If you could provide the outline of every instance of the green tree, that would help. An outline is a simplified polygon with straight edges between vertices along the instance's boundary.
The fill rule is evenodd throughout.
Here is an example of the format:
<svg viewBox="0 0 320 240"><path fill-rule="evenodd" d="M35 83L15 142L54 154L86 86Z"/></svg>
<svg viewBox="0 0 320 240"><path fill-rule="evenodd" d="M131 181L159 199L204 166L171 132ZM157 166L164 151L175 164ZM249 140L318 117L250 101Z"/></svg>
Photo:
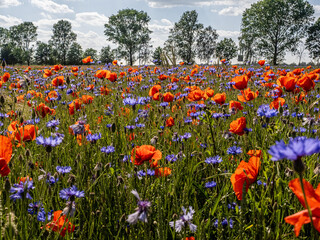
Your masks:
<svg viewBox="0 0 320 240"><path fill-rule="evenodd" d="M217 45L216 50L216 57L218 57L220 59L224 59L228 60L228 61L237 56L237 47L235 42L230 38L224 38L224 39L220 41Z"/></svg>
<svg viewBox="0 0 320 240"><path fill-rule="evenodd" d="M88 56L91 56L92 59L97 60L97 50L96 50L92 48L88 48L84 51L83 56L84 58Z"/></svg>
<svg viewBox="0 0 320 240"><path fill-rule="evenodd" d="M55 24L53 26L53 36L52 34L51 39L49 42L53 47L54 51L57 53L59 61L60 61L64 64L66 64L67 57L67 53L72 44L72 43L76 41L77 35L73 32L72 31L72 26L70 22L65 20L60 20Z"/></svg>
<svg viewBox="0 0 320 240"><path fill-rule="evenodd" d="M246 39L251 39L251 44L255 44L260 54L268 59L272 60L273 64L277 65L279 61L283 59L287 51L295 52L294 51L299 40L305 37L308 28L313 18L314 10L311 4L305 0L262 0L253 4L252 4L250 8L246 9L242 17L242 21L241 34L247 35ZM249 23L250 27L250 30L247 29Z"/></svg>
<svg viewBox="0 0 320 240"><path fill-rule="evenodd" d="M53 56L52 47L51 45L40 41L37 42L37 47L35 51L35 56L34 56L36 63L40 65L44 65L53 64L54 62Z"/></svg>
<svg viewBox="0 0 320 240"><path fill-rule="evenodd" d="M195 44L197 35L199 31L203 28L202 24L198 23L198 13L194 10L192 11L187 11L183 13L179 21L180 22L175 23L173 28L170 30L170 34L169 38L170 38L174 41L177 48L177 52L179 57L184 61L188 63L194 62L195 52Z"/></svg>
<svg viewBox="0 0 320 240"><path fill-rule="evenodd" d="M153 61L155 65L161 65L161 57L162 51L163 51L161 47L157 47L154 51L153 54L152 59L153 57Z"/></svg>
<svg viewBox="0 0 320 240"><path fill-rule="evenodd" d="M106 46L108 47L102 47L101 51L100 49L100 55L99 53L100 57L99 60L103 63L111 63L114 59L114 55L112 51L110 46Z"/></svg>
<svg viewBox="0 0 320 240"><path fill-rule="evenodd" d="M308 49L310 57L318 62L319 62L320 58L320 18L318 18L318 19L308 30L308 36L306 42L306 48Z"/></svg>
<svg viewBox="0 0 320 240"><path fill-rule="evenodd" d="M135 9L126 9L118 11L117 15L112 15L109 19L107 24L105 24L105 30L104 32L108 40L118 44L119 52L129 61L130 65L133 65L134 59L134 55L138 52L142 45L147 44L150 40L150 36L151 30L149 30L148 25L150 18L146 12L134 10Z"/></svg>
<svg viewBox="0 0 320 240"><path fill-rule="evenodd" d="M210 59L214 54L216 49L217 43L218 35L215 29L214 29L210 26L200 30L197 37L196 44L196 51L198 56L200 60L203 60L207 62L208 65Z"/></svg>
<svg viewBox="0 0 320 240"><path fill-rule="evenodd" d="M82 63L83 53L83 52L82 48L80 44L76 42L73 42L67 54L67 63L71 65L77 65Z"/></svg>

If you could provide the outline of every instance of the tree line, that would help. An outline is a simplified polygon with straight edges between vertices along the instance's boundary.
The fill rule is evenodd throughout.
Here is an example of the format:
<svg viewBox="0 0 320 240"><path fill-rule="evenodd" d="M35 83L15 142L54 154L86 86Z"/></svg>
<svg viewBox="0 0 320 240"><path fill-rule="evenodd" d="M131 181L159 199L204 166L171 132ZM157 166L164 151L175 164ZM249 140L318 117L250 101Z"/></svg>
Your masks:
<svg viewBox="0 0 320 240"><path fill-rule="evenodd" d="M72 30L72 26L69 21L61 20L53 25L51 39L46 43L37 40L37 27L31 22L24 22L18 25L12 26L8 29L0 27L0 56L9 64L33 64L46 65L58 63L74 65L82 63L81 59L88 56L103 63L108 63L115 59L124 59L131 66L139 60L139 64L147 64L151 59L155 64L170 65L176 65L179 60L192 65L196 58L208 64L210 60L216 58L230 60L238 55L238 60L250 63L259 58L267 59L275 65L282 62L287 52L291 52L301 59L304 49L308 50L311 59L315 62L319 62L320 56L320 18L314 23L314 8L307 0L261 0L247 8L243 13L238 47L231 38L225 38L219 42L217 31L210 26L204 27L198 20L198 15L195 10L184 12L178 22L174 23L168 37L163 46L152 50L149 25L151 19L146 12L133 9L121 9L117 14L110 16L108 21L104 26L106 39L116 44L117 48L113 49L109 46L103 47L98 54L97 50L90 48L83 51L81 45L76 42L77 36Z"/></svg>

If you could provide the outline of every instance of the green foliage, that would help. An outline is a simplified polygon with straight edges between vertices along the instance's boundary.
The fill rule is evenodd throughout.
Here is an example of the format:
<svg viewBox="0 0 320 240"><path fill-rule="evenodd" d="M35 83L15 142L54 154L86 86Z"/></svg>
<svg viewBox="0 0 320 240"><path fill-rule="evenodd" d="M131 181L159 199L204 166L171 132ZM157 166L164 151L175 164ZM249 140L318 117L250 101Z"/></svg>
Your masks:
<svg viewBox="0 0 320 240"><path fill-rule="evenodd" d="M97 59L97 50L96 50L92 48L88 48L84 51L83 55L83 59L84 58L88 56L92 56L90 57L96 61Z"/></svg>
<svg viewBox="0 0 320 240"><path fill-rule="evenodd" d="M73 32L72 31L72 26L70 22L66 20L59 20L58 22L53 25L53 30L52 28L53 34L49 42L49 44L53 46L53 49L56 53L60 62L63 64L66 64L67 57L67 53L72 43L76 41L77 35Z"/></svg>
<svg viewBox="0 0 320 240"><path fill-rule="evenodd" d="M216 50L216 57L218 57L220 59L224 58L228 61L237 56L237 47L234 41L230 38L224 38L224 39L220 41L217 45Z"/></svg>
<svg viewBox="0 0 320 240"><path fill-rule="evenodd" d="M117 15L112 15L109 19L107 24L105 24L105 34L108 40L118 44L121 55L127 59L130 65L133 65L134 61L134 56L140 49L144 44L148 44L150 40L150 36L151 30L149 30L148 25L150 18L146 12L134 10L135 9L125 9L118 11Z"/></svg>
<svg viewBox="0 0 320 240"><path fill-rule="evenodd" d="M99 60L103 63L110 63L115 59L112 51L110 46L106 46L108 47L102 47L101 51L100 49L100 53L99 56L100 54Z"/></svg>
<svg viewBox="0 0 320 240"><path fill-rule="evenodd" d="M177 53L180 58L187 63L193 63L195 55L195 44L197 37L198 32L203 28L203 24L198 23L198 13L194 10L192 11L187 11L183 13L179 21L180 22L175 23L173 28L170 30L170 34L169 38L176 43L174 44L177 48Z"/></svg>
<svg viewBox="0 0 320 240"><path fill-rule="evenodd" d="M208 65L210 58L214 55L217 45L218 34L217 33L215 29L214 29L210 26L200 30L197 37L196 44L196 53L200 60L204 60Z"/></svg>
<svg viewBox="0 0 320 240"><path fill-rule="evenodd" d="M75 42L70 46L70 48L67 54L67 60L68 64L75 65L81 64L82 63L83 53L81 45Z"/></svg>
<svg viewBox="0 0 320 240"><path fill-rule="evenodd" d="M153 61L155 65L161 65L161 57L162 51L163 51L161 47L157 47L154 51L153 54L152 59L153 57Z"/></svg>
<svg viewBox="0 0 320 240"><path fill-rule="evenodd" d="M43 64L45 65L52 64L56 63L54 61L53 55L52 46L46 43L39 41L37 43L37 47L35 51L35 55L34 58L36 63L39 64Z"/></svg>
<svg viewBox="0 0 320 240"><path fill-rule="evenodd" d="M308 1L302 0L263 0L256 3L252 4L250 8L246 9L242 17L241 35L240 37L241 47L246 53L248 59L254 55L256 49L260 55L272 61L275 66L284 58L286 51L294 52L296 46L301 39L306 35L306 31L313 18L314 10L312 6Z"/></svg>
<svg viewBox="0 0 320 240"><path fill-rule="evenodd" d="M306 47L308 50L311 58L315 60L319 63L320 57L320 18L318 18L318 19L308 30L308 36L306 42Z"/></svg>

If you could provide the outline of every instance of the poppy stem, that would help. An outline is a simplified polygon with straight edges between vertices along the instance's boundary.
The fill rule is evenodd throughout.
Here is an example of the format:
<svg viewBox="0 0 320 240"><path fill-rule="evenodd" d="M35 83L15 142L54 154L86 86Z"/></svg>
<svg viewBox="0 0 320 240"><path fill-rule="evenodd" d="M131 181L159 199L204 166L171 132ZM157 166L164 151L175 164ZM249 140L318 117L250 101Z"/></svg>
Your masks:
<svg viewBox="0 0 320 240"><path fill-rule="evenodd" d="M307 208L310 219L313 229L314 232L314 224L312 218L312 214L309 204L308 204L306 196L304 187L303 180L302 172L299 173L299 178L301 187L303 194L306 207Z"/></svg>

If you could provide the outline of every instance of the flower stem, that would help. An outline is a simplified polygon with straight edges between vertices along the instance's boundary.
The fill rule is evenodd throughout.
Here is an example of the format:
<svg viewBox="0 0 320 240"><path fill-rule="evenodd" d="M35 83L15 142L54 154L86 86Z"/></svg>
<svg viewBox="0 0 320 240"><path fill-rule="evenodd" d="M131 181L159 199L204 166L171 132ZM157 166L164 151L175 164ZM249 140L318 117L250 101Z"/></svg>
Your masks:
<svg viewBox="0 0 320 240"><path fill-rule="evenodd" d="M301 187L303 194L306 207L307 208L310 219L313 229L314 232L314 224L312 218L312 214L309 204L308 204L306 196L304 187L303 180L302 172L300 173L299 174L299 178Z"/></svg>

